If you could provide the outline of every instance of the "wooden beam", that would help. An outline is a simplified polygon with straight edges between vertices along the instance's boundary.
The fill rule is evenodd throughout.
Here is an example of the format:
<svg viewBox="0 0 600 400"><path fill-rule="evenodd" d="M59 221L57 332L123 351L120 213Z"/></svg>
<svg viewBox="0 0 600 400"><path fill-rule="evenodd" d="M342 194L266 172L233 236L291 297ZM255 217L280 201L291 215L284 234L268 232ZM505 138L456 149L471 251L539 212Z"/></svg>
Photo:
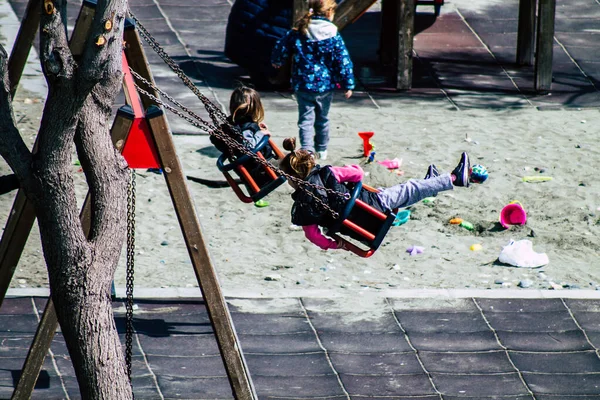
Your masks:
<svg viewBox="0 0 600 400"><path fill-rule="evenodd" d="M213 266L201 231L200 226L182 168L176 153L174 144L163 111L156 106L152 106L147 111L146 117L156 144L165 178L184 238L206 306L235 399L258 399L255 391L230 314L218 281L216 271ZM142 75L141 71L135 71Z"/></svg>
<svg viewBox="0 0 600 400"><path fill-rule="evenodd" d="M396 89L401 90L409 90L412 86L413 49L414 27L415 0L401 0L398 15L398 29L397 33L398 37L397 58L396 81Z"/></svg>
<svg viewBox="0 0 600 400"><path fill-rule="evenodd" d="M293 0L293 10L292 17L291 26L294 27L297 21L301 18L308 12L309 8L308 4L310 0Z"/></svg>
<svg viewBox="0 0 600 400"><path fill-rule="evenodd" d="M377 0L343 0L338 6L335 13L333 23L341 30L349 24L354 22L368 10Z"/></svg>
<svg viewBox="0 0 600 400"><path fill-rule="evenodd" d="M46 356L58 326L58 322L54 307L50 297L47 302L46 307L39 324L33 341L28 353L21 375L11 398L11 400L26 400L30 399Z"/></svg>
<svg viewBox="0 0 600 400"><path fill-rule="evenodd" d="M8 75L9 79L11 96L14 96L28 57L29 53L40 23L41 4L41 0L29 0L25 13L22 19L18 34L12 49L8 64Z"/></svg>
<svg viewBox="0 0 600 400"><path fill-rule="evenodd" d="M553 53L555 14L556 0L539 0L537 31L537 40L535 66L535 90L539 92L547 92L551 90L552 82L552 73Z"/></svg>
<svg viewBox="0 0 600 400"><path fill-rule="evenodd" d="M94 1L85 0L82 4L69 44L69 46L74 57L77 58L81 56L85 47L85 44L88 38L95 13L96 2Z"/></svg>
<svg viewBox="0 0 600 400"><path fill-rule="evenodd" d="M536 20L536 0L520 0L519 4L518 27L516 65L533 65L534 59L535 34Z"/></svg>

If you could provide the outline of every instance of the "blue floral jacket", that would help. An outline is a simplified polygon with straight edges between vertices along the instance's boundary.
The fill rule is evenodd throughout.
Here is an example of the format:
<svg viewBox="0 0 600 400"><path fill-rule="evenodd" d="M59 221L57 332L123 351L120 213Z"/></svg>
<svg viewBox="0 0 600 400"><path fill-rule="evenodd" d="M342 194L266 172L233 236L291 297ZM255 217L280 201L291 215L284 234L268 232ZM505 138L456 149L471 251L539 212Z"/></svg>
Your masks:
<svg viewBox="0 0 600 400"><path fill-rule="evenodd" d="M291 53L293 57L292 76L292 87L294 91L323 93L339 88L346 90L351 90L355 88L355 81L353 71L353 65L344 42L334 25L323 17L313 17L311 22L327 28L329 35L309 37L296 30L290 30L278 41L273 50L271 60L274 65L282 66ZM328 24L333 25L328 28Z"/></svg>

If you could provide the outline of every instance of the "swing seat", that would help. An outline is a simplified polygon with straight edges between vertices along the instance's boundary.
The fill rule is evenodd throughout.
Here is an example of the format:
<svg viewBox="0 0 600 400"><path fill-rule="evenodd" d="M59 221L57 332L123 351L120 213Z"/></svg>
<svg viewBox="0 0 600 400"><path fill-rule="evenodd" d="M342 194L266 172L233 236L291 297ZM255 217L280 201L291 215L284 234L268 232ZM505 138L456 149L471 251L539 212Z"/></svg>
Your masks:
<svg viewBox="0 0 600 400"><path fill-rule="evenodd" d="M256 162L250 155L245 154L233 160L229 159L226 154L222 154L217 161L217 166L235 193L242 202L247 203L254 203L261 199L285 182L286 178L282 176L278 176L273 169L265 166L259 165L264 175L259 183L253 178L250 172L252 169L256 170ZM266 160L261 151L268 143L273 150L275 159L283 159L283 154L271 139L269 135L265 135L259 142L252 152L262 159ZM246 188L245 192L229 172L235 171Z"/></svg>
<svg viewBox="0 0 600 400"><path fill-rule="evenodd" d="M393 223L396 217L396 210L385 213L376 209L358 198L362 188L373 192L377 192L377 190L358 181L354 186L351 193L351 197L340 217L337 224L330 229L327 234L337 240L341 240L346 248L361 257L368 258L377 250ZM349 229L362 239L359 240L368 248L363 248L345 238L340 236L339 231L343 227Z"/></svg>

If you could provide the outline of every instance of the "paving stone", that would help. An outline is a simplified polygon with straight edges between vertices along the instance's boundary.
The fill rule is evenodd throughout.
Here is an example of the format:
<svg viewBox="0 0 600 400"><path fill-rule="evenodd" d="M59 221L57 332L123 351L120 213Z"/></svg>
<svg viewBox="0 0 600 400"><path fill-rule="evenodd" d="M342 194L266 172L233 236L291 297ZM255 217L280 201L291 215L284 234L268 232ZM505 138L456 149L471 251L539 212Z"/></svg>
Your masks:
<svg viewBox="0 0 600 400"><path fill-rule="evenodd" d="M330 354L331 361L336 371L341 374L350 374L359 375L363 374L384 376L393 375L420 374L423 370L414 352L409 353L368 354L344 354L334 353Z"/></svg>
<svg viewBox="0 0 600 400"><path fill-rule="evenodd" d="M313 332L308 321L303 313L269 314L251 314L232 312L231 315L238 334L277 334L300 333L308 333Z"/></svg>
<svg viewBox="0 0 600 400"><path fill-rule="evenodd" d="M502 393L503 397L527 395L528 391L520 379L518 374L516 373L496 374L491 375L481 374L473 374L457 375L433 373L432 376L433 381L439 391L445 396L458 396L476 398L487 396L494 396Z"/></svg>
<svg viewBox="0 0 600 400"><path fill-rule="evenodd" d="M136 334L158 337L164 337L172 335L185 334L209 334L213 332L212 326L209 318L207 314L196 314L192 316L179 314L170 315L166 314L161 315L155 314L145 315L147 314L141 314L133 317L133 324ZM116 316L115 321L120 332L124 332L125 321L124 318Z"/></svg>
<svg viewBox="0 0 600 400"><path fill-rule="evenodd" d="M488 331L489 328L480 313L448 312L422 312L403 311L395 313L402 327L410 334L415 332L426 333L462 333Z"/></svg>
<svg viewBox="0 0 600 400"><path fill-rule="evenodd" d="M220 354L211 356L197 357L191 356L187 357L179 356L175 357L166 355L147 355L148 363L153 373L158 376L167 375L165 376L192 378L192 377L207 378L226 378L227 374ZM133 369L137 372L139 370Z"/></svg>
<svg viewBox="0 0 600 400"><path fill-rule="evenodd" d="M377 376L341 374L340 378L350 396L394 396L398 395L403 396L419 396L430 395L435 393L434 389L424 372L419 374L414 374L390 376Z"/></svg>
<svg viewBox="0 0 600 400"><path fill-rule="evenodd" d="M291 376L284 379L276 376L268 376L254 375L253 380L257 393L260 398L279 397L285 397L294 399L315 398L334 398L345 395L339 383L336 375L332 375L314 376L299 376L297 377Z"/></svg>
<svg viewBox="0 0 600 400"><path fill-rule="evenodd" d="M561 299L505 299L483 298L477 298L476 301L486 315L491 312L535 312L558 311L564 311L565 307Z"/></svg>
<svg viewBox="0 0 600 400"><path fill-rule="evenodd" d="M33 340L33 336L27 337L4 337L2 332L0 330L0 359L7 357L14 357L25 358L27 354Z"/></svg>
<svg viewBox="0 0 600 400"><path fill-rule="evenodd" d="M198 356L219 355L219 351L216 340L213 334L204 334L200 335L174 335L167 337L155 337L144 335L138 336L144 352L149 355L184 356Z"/></svg>
<svg viewBox="0 0 600 400"><path fill-rule="evenodd" d="M573 311L574 317L583 330L587 332L600 332L600 312L578 311Z"/></svg>
<svg viewBox="0 0 600 400"><path fill-rule="evenodd" d="M161 392L165 398L186 398L185 396L193 395L193 397L201 399L204 398L233 398L231 387L227 378L188 378L176 376L157 376L158 384Z"/></svg>
<svg viewBox="0 0 600 400"><path fill-rule="evenodd" d="M318 332L363 332L378 333L401 332L399 327L391 312L375 316L371 313L365 312L361 312L353 313L349 312L327 313L309 312L309 316L313 325Z"/></svg>
<svg viewBox="0 0 600 400"><path fill-rule="evenodd" d="M373 334L369 333L337 332L325 332L323 331L318 333L322 344L329 352L358 353L373 353L388 352L392 353L411 352L413 351L402 332L394 333Z"/></svg>
<svg viewBox="0 0 600 400"><path fill-rule="evenodd" d="M8 297L3 300L2 305L0 308L0 316L5 315L30 314L34 313L34 305L31 297L12 298Z"/></svg>
<svg viewBox="0 0 600 400"><path fill-rule="evenodd" d="M590 396L594 395L597 396L600 391L600 376L598 373L586 374L545 374L523 373L523 377L534 393L547 394L551 394L560 398L561 395L580 396L585 395Z"/></svg>
<svg viewBox="0 0 600 400"><path fill-rule="evenodd" d="M593 349L583 333L580 329L561 332L516 332L496 331L500 341L508 350L533 351L541 352L562 351L579 351Z"/></svg>
<svg viewBox="0 0 600 400"><path fill-rule="evenodd" d="M492 313L486 312L485 315L493 329L519 332L550 332L576 330L577 326L566 309L565 310L558 312L533 312L511 313Z"/></svg>
<svg viewBox="0 0 600 400"><path fill-rule="evenodd" d="M419 356L426 370L432 373L474 373L478 374L493 373L506 373L515 371L508 358L505 351L483 352L474 353L450 352L430 352L420 351Z"/></svg>
<svg viewBox="0 0 600 400"><path fill-rule="evenodd" d="M482 351L501 350L502 348L491 330L486 332L458 333L429 333L411 332L409 336L412 345L419 351L437 351L441 352L448 351Z"/></svg>
<svg viewBox="0 0 600 400"><path fill-rule="evenodd" d="M600 300L588 299L565 299L564 301L569 309L574 312L579 311L600 312ZM600 69L600 62L598 66Z"/></svg>
<svg viewBox="0 0 600 400"><path fill-rule="evenodd" d="M0 315L0 327L2 327L2 337L25 337L36 333L38 323L37 316L30 314L18 314L16 315Z"/></svg>
<svg viewBox="0 0 600 400"><path fill-rule="evenodd" d="M277 335L238 335L243 350L245 354L255 353L268 354L305 353L322 351L314 332L308 332L306 333L287 334Z"/></svg>
<svg viewBox="0 0 600 400"><path fill-rule="evenodd" d="M595 351L576 352L546 353L532 353L510 352L510 356L513 362L518 369L523 372L530 372L556 374L579 373L591 373L600 371L600 360Z"/></svg>
<svg viewBox="0 0 600 400"><path fill-rule="evenodd" d="M149 315L162 315L166 317L173 315L190 315L199 314L208 315L205 303L203 301L182 299L181 301L162 301L158 300L152 301L151 300L137 301L134 303L138 308L134 312L134 316ZM119 308L124 310L124 303Z"/></svg>
<svg viewBox="0 0 600 400"><path fill-rule="evenodd" d="M332 374L334 372L331 367L324 352L305 354L293 354L279 355L267 354L257 355L249 354L245 356L249 369L254 375L288 377L297 376L312 376Z"/></svg>

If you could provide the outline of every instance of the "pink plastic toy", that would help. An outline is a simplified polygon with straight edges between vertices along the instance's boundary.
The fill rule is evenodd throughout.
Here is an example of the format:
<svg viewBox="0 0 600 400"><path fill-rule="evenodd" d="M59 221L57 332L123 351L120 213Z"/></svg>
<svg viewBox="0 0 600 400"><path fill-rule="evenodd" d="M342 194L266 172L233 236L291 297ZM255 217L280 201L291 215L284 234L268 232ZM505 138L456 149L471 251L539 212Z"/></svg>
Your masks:
<svg viewBox="0 0 600 400"><path fill-rule="evenodd" d="M374 134L374 132L359 132L357 135L363 139L363 154L366 158L369 154L372 148L372 144L370 143L370 139Z"/></svg>
<svg viewBox="0 0 600 400"><path fill-rule="evenodd" d="M523 225L526 223L527 217L525 210L519 202L513 201L507 205L501 210L500 215L499 221L502 226L507 229L512 225Z"/></svg>
<svg viewBox="0 0 600 400"><path fill-rule="evenodd" d="M391 159L393 160L388 159L381 161L376 161L380 164L384 166L389 169L396 169L400 167L402 163L402 160L397 158Z"/></svg>

